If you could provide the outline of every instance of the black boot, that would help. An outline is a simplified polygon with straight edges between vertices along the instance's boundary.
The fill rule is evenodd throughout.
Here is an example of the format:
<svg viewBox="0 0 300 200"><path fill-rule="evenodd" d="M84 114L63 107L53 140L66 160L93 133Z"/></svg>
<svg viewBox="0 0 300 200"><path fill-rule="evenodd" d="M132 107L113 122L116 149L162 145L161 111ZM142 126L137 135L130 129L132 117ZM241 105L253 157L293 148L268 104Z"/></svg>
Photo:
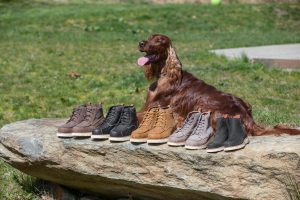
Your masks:
<svg viewBox="0 0 300 200"><path fill-rule="evenodd" d="M92 135L91 138L94 139L108 139L109 137L110 132L118 123L122 112L124 108L124 106L122 105L116 105L118 106L114 106L110 107L105 119L102 124L101 124L96 128L92 131Z"/></svg>
<svg viewBox="0 0 300 200"><path fill-rule="evenodd" d="M223 150L226 151L231 151L241 149L245 147L249 142L249 138L247 137L247 133L244 128L242 122L240 118L228 118L227 123L228 128L229 132L229 136L227 140L224 144L225 149Z"/></svg>
<svg viewBox="0 0 300 200"><path fill-rule="evenodd" d="M218 118L217 121L217 129L215 135L215 137L212 143L208 144L207 148L207 152L210 153L212 153L222 151L224 150L224 142L227 140L228 136L227 118Z"/></svg>
<svg viewBox="0 0 300 200"><path fill-rule="evenodd" d="M130 136L133 131L138 127L138 122L136 114L136 111L134 106L125 106L122 113L119 121L117 125L110 131L110 135L109 140L112 141L125 141L130 140Z"/></svg>

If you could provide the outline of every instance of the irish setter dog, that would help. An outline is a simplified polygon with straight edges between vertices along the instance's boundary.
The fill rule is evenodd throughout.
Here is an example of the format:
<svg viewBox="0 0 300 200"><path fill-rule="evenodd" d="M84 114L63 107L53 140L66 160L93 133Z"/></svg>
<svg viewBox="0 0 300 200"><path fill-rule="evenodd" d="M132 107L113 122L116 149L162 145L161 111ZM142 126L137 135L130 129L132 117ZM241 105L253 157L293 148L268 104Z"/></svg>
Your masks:
<svg viewBox="0 0 300 200"><path fill-rule="evenodd" d="M212 127L216 129L216 118L224 114L233 115L240 115L244 125L249 135L257 136L258 135L275 134L288 133L286 134L296 135L300 134L300 130L290 128L280 125L273 127L265 128L257 125L253 119L251 105L239 98L228 93L223 92L208 84L203 81L198 79L189 72L182 70L182 65L173 47L170 39L166 36L158 34L154 34L149 37L148 40L141 41L139 44L139 50L145 53L146 55L138 59L138 64L143 66L145 77L149 80L155 80L155 82L150 85L145 104L138 116L141 120L143 116L143 112L147 111L151 107L159 105L164 106L170 105L173 110L174 116L178 126L181 126L189 112L198 110L205 111L211 111L212 115Z"/></svg>

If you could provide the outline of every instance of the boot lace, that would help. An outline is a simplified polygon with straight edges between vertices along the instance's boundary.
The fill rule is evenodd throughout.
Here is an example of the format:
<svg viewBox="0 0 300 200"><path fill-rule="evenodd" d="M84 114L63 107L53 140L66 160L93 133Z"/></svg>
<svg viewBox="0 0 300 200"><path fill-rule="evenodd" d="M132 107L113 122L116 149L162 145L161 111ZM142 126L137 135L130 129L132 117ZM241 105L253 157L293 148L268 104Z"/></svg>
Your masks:
<svg viewBox="0 0 300 200"><path fill-rule="evenodd" d="M179 131L181 132L181 135L185 135L182 133L186 132L186 130L190 127L192 123L194 118L193 115L191 116L184 121L183 125L179 128L176 130Z"/></svg>
<svg viewBox="0 0 300 200"><path fill-rule="evenodd" d="M201 134L205 128L205 120L203 116L202 115L201 120L200 118L195 129L193 132L193 135L197 135L201 136Z"/></svg>
<svg viewBox="0 0 300 200"><path fill-rule="evenodd" d="M124 110L120 118L120 124L121 124L125 125L130 123L130 117L129 110Z"/></svg>
<svg viewBox="0 0 300 200"><path fill-rule="evenodd" d="M141 124L139 125L142 126L148 126L150 123L152 119L151 117L152 113L153 112L149 113L151 112L147 112L144 117Z"/></svg>
<svg viewBox="0 0 300 200"><path fill-rule="evenodd" d="M113 112L117 109L114 107L112 107L108 112L108 113L105 119L106 122L113 121L114 117L115 119L115 114L117 113Z"/></svg>
<svg viewBox="0 0 300 200"><path fill-rule="evenodd" d="M79 116L79 114L80 108L74 108L71 115L70 116L69 121L68 119L67 123L75 121Z"/></svg>
<svg viewBox="0 0 300 200"><path fill-rule="evenodd" d="M164 127L165 125L165 111L161 111L161 113L160 111L157 117L156 126L157 127Z"/></svg>

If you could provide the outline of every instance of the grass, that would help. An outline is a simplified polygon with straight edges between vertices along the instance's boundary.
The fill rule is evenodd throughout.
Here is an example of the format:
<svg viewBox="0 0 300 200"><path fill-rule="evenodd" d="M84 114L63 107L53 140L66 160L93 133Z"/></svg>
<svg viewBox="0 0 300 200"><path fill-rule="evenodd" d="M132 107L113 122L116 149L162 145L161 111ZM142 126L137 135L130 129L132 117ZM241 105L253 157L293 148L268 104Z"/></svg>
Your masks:
<svg viewBox="0 0 300 200"><path fill-rule="evenodd" d="M158 5L125 3L119 4L84 4L76 3L66 4L24 3L11 1L12 3L0 3L0 127L7 123L30 118L53 117L67 117L74 106L86 102L103 102L105 108L118 103L135 104L138 110L143 105L148 83L144 78L142 70L135 65L136 60L141 54L136 49L138 42L153 33L162 33L171 37L185 68L200 78L224 91L232 93L248 101L253 107L253 115L258 123L268 125L283 123L293 126L300 124L299 112L300 108L300 72L289 72L276 69L269 69L259 64L253 65L246 59L230 61L223 57L218 57L209 53L208 49L300 42L300 5L276 4L254 5L230 4L217 6L185 4L181 5ZM15 195L25 196L29 194L11 175L11 168L4 164L0 165L0 186L0 199L17 199ZM73 79L68 76L69 71L75 71L81 74L81 78Z"/></svg>
<svg viewBox="0 0 300 200"><path fill-rule="evenodd" d="M35 194L36 192L36 187L37 187L35 178L29 176L22 173L15 169L14 169L0 161L0 199L7 200L29 200L38 199L37 195Z"/></svg>

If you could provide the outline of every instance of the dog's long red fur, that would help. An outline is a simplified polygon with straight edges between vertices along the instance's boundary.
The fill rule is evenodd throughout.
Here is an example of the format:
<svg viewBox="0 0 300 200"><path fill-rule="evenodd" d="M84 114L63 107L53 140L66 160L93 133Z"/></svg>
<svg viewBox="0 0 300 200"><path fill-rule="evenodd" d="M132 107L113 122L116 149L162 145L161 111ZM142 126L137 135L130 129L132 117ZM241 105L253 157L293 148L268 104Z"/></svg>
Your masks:
<svg viewBox="0 0 300 200"><path fill-rule="evenodd" d="M149 37L149 39L140 43L139 50L146 53L148 55L155 55L144 67L145 77L150 80L155 79L156 81L150 85L145 104L142 110L138 115L140 120L142 117L144 112L150 108L158 105L165 106L170 105L173 110L174 116L177 122L178 126L181 126L189 112L199 110L212 112L212 125L215 130L216 127L216 118L224 114L235 115L240 115L244 125L249 135L259 136L260 135L288 133L286 134L296 135L300 134L300 130L278 125L274 127L268 127L268 128L257 125L253 119L251 105L243 100L228 93L223 92L208 84L203 81L198 79L190 73L182 70L182 65L172 45L171 41L167 36L156 34Z"/></svg>

